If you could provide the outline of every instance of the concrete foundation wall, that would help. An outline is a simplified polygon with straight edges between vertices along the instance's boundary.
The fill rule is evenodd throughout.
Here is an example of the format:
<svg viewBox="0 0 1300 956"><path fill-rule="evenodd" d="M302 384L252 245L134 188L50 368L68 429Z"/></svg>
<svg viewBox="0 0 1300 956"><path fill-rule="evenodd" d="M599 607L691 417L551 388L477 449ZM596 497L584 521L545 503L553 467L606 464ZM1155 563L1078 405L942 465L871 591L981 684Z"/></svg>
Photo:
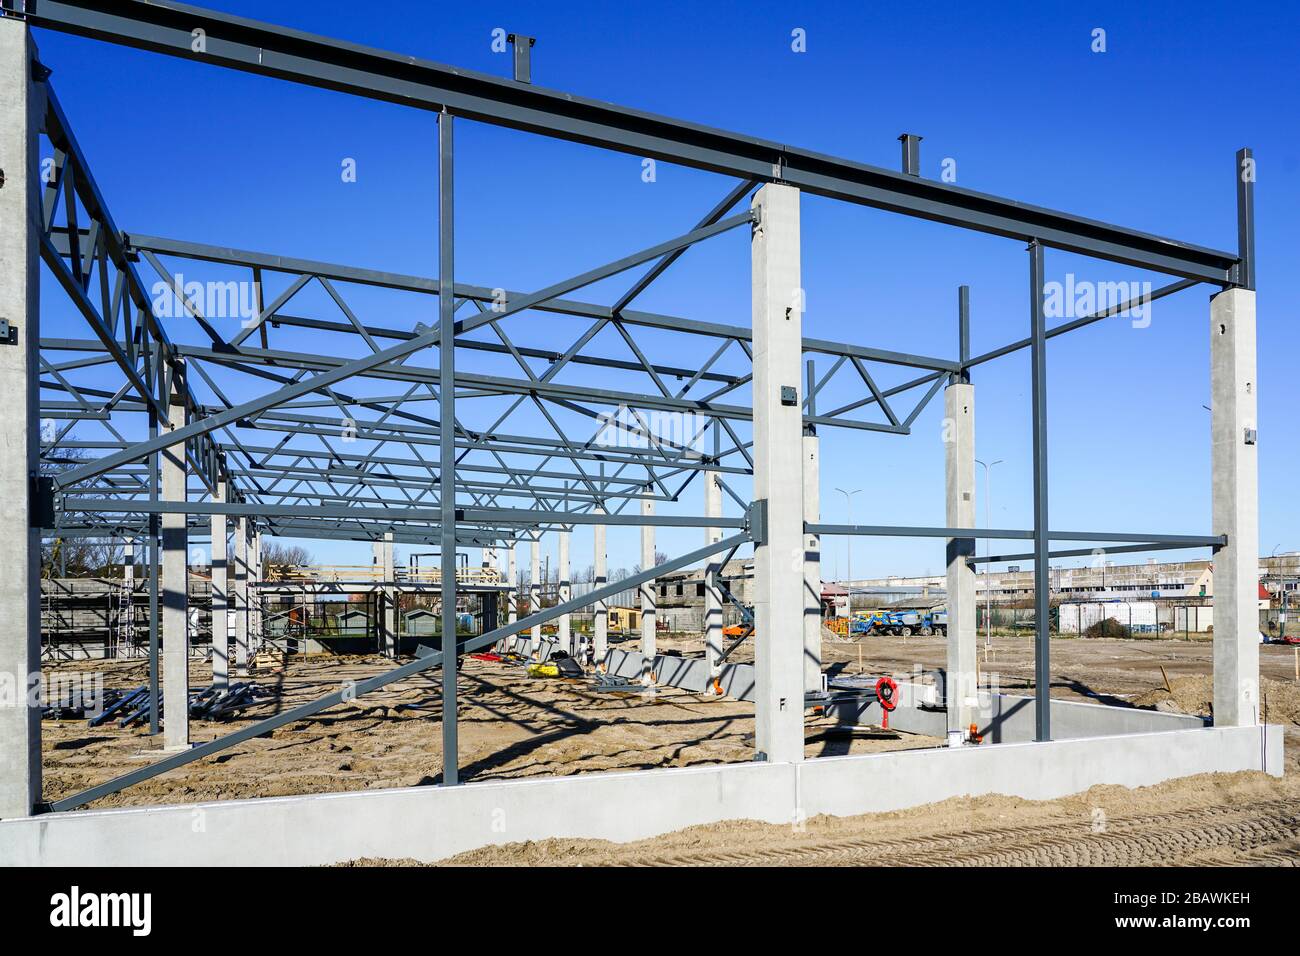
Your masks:
<svg viewBox="0 0 1300 956"><path fill-rule="evenodd" d="M1205 722L1199 717L1142 709L1058 700L1051 701L1051 727L1054 741L1128 734L1155 733L1203 727ZM1035 738L1034 697L981 694L972 717L985 744L1022 743ZM900 705L889 716L890 727L908 733L944 737L948 729L946 710L924 700L934 688L901 684ZM845 723L880 724L882 716L878 702L871 700L852 705L832 705L829 712Z"/></svg>
<svg viewBox="0 0 1300 956"><path fill-rule="evenodd" d="M1080 792L1100 783L1140 787L1195 773L1261 770L1280 776L1283 756L1280 726L1211 728L1082 740L898 752L777 764L760 763L474 783L452 788L432 787L220 802L169 807L73 812L0 822L0 865L320 865L364 857L412 858L432 861L481 846L550 838L588 838L627 842L695 825L746 819L779 824L824 813L841 816L895 810L959 796L1003 794L1044 800Z"/></svg>

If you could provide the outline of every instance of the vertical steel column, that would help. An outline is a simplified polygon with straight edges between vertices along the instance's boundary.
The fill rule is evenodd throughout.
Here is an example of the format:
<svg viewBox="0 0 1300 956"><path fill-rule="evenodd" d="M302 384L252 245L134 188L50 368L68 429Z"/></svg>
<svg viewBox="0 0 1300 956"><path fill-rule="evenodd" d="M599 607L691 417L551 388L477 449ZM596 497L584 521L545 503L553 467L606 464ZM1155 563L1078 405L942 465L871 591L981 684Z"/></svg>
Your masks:
<svg viewBox="0 0 1300 956"><path fill-rule="evenodd" d="M440 442L439 495L441 516L442 696L443 786L453 786L459 783L457 706L456 564L455 483L455 381L454 212L453 117L445 111L439 115L439 307L440 325L439 348L439 408Z"/></svg>
<svg viewBox="0 0 1300 956"><path fill-rule="evenodd" d="M227 533L227 517L223 514L212 514L211 519L211 655L213 683L220 688L227 688L229 680L228 578ZM219 503L226 502L228 495L228 479L218 479L212 500Z"/></svg>
<svg viewBox="0 0 1300 956"><path fill-rule="evenodd" d="M1238 282L1240 287L1250 291L1255 291L1255 220L1254 203L1255 167L1252 150L1248 148L1241 148L1236 155L1236 185L1239 255L1241 262L1239 269Z"/></svg>
<svg viewBox="0 0 1300 956"><path fill-rule="evenodd" d="M1034 567L1036 639L1035 644L1035 713L1036 741L1050 741L1050 618L1048 473L1046 415L1046 327L1044 309L1044 258L1042 245L1036 239L1030 243L1031 354L1034 506Z"/></svg>
<svg viewBox="0 0 1300 956"><path fill-rule="evenodd" d="M0 701L0 818L29 817L42 795L41 712L39 700L31 691L41 680L40 642L41 616L40 567L41 531L35 494L40 448L39 402L40 276L38 252L42 227L38 135L44 113L44 87L32 81L37 53L26 23L15 19L0 19L0 154L0 166L6 178L0 199L0 316L8 320L8 333L0 348L0 386L8 403L0 425L0 490L6 521L0 541L0 673L11 682L7 701Z"/></svg>

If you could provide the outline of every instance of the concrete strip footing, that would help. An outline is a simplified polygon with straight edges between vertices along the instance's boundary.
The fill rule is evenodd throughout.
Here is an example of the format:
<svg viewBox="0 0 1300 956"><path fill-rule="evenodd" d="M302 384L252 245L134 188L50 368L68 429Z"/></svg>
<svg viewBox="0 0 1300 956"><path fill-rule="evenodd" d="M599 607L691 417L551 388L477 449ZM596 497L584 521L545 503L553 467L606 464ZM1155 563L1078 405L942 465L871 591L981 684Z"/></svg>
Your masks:
<svg viewBox="0 0 1300 956"><path fill-rule="evenodd" d="M804 753L803 593L804 589L803 478L801 456L790 453L802 443L801 370L803 292L800 269L800 192L792 187L770 183L757 191L751 205L759 217L753 228L751 247L752 272L754 496L757 505L766 508L765 540L755 542L754 573L755 656L757 685L755 746L758 758L778 762L801 761Z"/></svg>
<svg viewBox="0 0 1300 956"><path fill-rule="evenodd" d="M1246 726L1259 722L1259 621L1258 612L1259 550L1255 292L1241 288L1223 291L1211 298L1211 311L1212 533L1227 536L1227 543L1214 554L1214 719L1217 726Z"/></svg>
<svg viewBox="0 0 1300 956"><path fill-rule="evenodd" d="M6 526L0 542L0 681L7 682L9 700L0 706L0 818L28 815L41 795L40 702L28 691L40 681L40 528L32 526L32 476L37 473L39 449L39 277L38 238L42 229L37 144L44 111L43 86L30 81L37 54L27 25L19 19L0 19L0 79L7 94L0 98L0 166L6 178L0 201L0 306L16 337L16 345L0 345L0 385L9 405L0 419L0 496L4 503Z"/></svg>
<svg viewBox="0 0 1300 956"><path fill-rule="evenodd" d="M947 541L947 679L948 709L947 733L950 742L959 742L968 736L977 689L976 606L975 572L966 561L975 556L975 538L960 538ZM971 528L975 525L974 446L974 388L971 384L955 383L945 387L945 416L944 427L947 525L954 528Z"/></svg>
<svg viewBox="0 0 1300 956"><path fill-rule="evenodd" d="M424 787L132 809L70 812L0 822L0 863L17 866L218 865L323 865L361 858L409 858L429 862L485 846L555 838L634 841L688 827L732 820L754 820L777 824L820 813L841 816L892 811L957 797L1002 794L1040 801L1075 794L1099 784L1146 786L1197 773L1263 770L1277 776L1282 773L1282 730L1278 726L1212 728L1114 737L822 758L800 763L754 763L616 773L580 774L535 780L484 781L453 788ZM203 814L204 828L193 827L196 812Z"/></svg>

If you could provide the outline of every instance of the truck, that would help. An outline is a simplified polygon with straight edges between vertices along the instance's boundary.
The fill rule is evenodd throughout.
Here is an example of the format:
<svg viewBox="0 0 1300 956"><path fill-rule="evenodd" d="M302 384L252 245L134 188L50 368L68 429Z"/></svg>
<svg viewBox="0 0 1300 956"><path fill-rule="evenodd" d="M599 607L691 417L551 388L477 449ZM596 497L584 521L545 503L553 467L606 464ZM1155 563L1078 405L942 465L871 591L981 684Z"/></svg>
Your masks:
<svg viewBox="0 0 1300 956"><path fill-rule="evenodd" d="M927 609L879 610L874 612L856 614L851 624L852 633L867 636L882 634L907 637L917 633L926 636L934 634L947 635L947 613L946 608Z"/></svg>

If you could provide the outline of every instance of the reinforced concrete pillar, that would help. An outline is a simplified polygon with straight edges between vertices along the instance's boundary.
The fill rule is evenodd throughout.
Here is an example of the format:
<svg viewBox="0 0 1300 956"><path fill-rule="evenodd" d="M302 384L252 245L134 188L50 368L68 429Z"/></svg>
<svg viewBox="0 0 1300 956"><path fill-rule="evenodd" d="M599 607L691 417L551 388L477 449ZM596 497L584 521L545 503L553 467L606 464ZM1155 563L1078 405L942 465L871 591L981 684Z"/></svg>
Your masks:
<svg viewBox="0 0 1300 956"><path fill-rule="evenodd" d="M656 618L657 602L656 581L652 579L643 583L640 588L641 620L641 652L643 656L642 683L651 684L658 678L653 671L653 664L656 653ZM655 526L647 524L641 526L641 566L644 571L656 567ZM647 497L641 500L641 516L652 517L656 511L653 499Z"/></svg>
<svg viewBox="0 0 1300 956"><path fill-rule="evenodd" d="M213 683L220 688L228 687L229 679L228 570L227 517L222 514L212 514L211 519L211 654ZM228 495L228 482L218 479L213 496L214 502L225 503Z"/></svg>
<svg viewBox="0 0 1300 956"><path fill-rule="evenodd" d="M557 533L558 551L558 599L561 604L567 602L571 596L570 531L560 529ZM560 648L572 656L578 656L573 640L570 615L566 613L559 616L558 624L558 643Z"/></svg>
<svg viewBox="0 0 1300 956"><path fill-rule="evenodd" d="M821 620L820 535L805 533L804 540L803 670L805 691L819 691L822 683ZM803 466L803 518L805 522L816 523L820 520L819 503L819 439L813 426L805 426L802 442Z"/></svg>
<svg viewBox="0 0 1300 956"><path fill-rule="evenodd" d="M608 613L607 604L603 601L596 601L593 608L593 662L602 667L608 650ZM600 589L608 583L606 526L598 524L593 526L593 547L594 589ZM604 507L598 507L596 512L604 514Z"/></svg>
<svg viewBox="0 0 1300 956"><path fill-rule="evenodd" d="M1215 552L1213 568L1214 634L1214 686L1213 719L1216 726L1245 726L1259 723L1259 632L1258 605L1259 564L1256 330L1255 291L1235 287L1211 297L1212 523L1212 533L1227 536L1227 543Z"/></svg>
<svg viewBox="0 0 1300 956"><path fill-rule="evenodd" d="M717 679L720 675L721 669L720 658L723 651L723 597L721 589L715 584L715 578L721 574L723 555L719 552L708 559L705 570L705 586L704 633L705 655L710 677ZM704 475L704 513L706 517L722 517L722 490L720 473L707 470ZM722 528L705 527L705 544L715 544L722 540Z"/></svg>
<svg viewBox="0 0 1300 956"><path fill-rule="evenodd" d="M768 183L757 192L751 204L758 216L752 233L753 416L755 505L766 508L765 535L755 546L754 571L756 757L774 762L801 762L804 752L804 668L803 601L804 528L802 441L802 413L800 396L803 298L800 265L800 193L796 188Z"/></svg>
<svg viewBox="0 0 1300 956"><path fill-rule="evenodd" d="M528 611L530 615L536 614L541 608L541 583L540 578L541 572L540 541L535 537L531 542L530 555L530 587ZM540 661L541 624L536 624L531 627L532 652Z"/></svg>
<svg viewBox="0 0 1300 956"><path fill-rule="evenodd" d="M249 553L249 530L247 517L241 516L237 519L234 537L235 549L235 577L233 589L235 636L235 664L237 676L247 677L249 670L248 595Z"/></svg>
<svg viewBox="0 0 1300 956"><path fill-rule="evenodd" d="M183 513L165 513L162 517L162 566L163 714L164 748L169 750L189 748L188 692L189 688L188 553L187 515ZM163 501L184 503L187 499L187 466L184 441L161 450L161 480ZM179 360L174 370L175 388L171 397L165 430L172 431L187 425L187 410L183 400L184 362Z"/></svg>
<svg viewBox="0 0 1300 956"><path fill-rule="evenodd" d="M507 612L507 623L514 626L518 620L518 591L517 546L516 542L511 541L507 553L507 582L509 586L507 594L508 605ZM507 650L514 650L518 640L518 634L511 632L504 644Z"/></svg>
<svg viewBox="0 0 1300 956"><path fill-rule="evenodd" d="M966 563L975 553L975 538L954 538L947 541L947 657L946 694L948 739L950 746L957 746L967 738L977 702L976 591L975 570ZM974 394L972 385L958 382L945 388L945 450L946 520L949 527L971 528L975 526L974 463Z"/></svg>
<svg viewBox="0 0 1300 956"><path fill-rule="evenodd" d="M397 612L398 593L396 587L396 571L394 551L394 535L391 531L385 533L382 545L382 572L385 583L384 590L383 629L384 637L384 653L393 658L398 656L399 642Z"/></svg>
<svg viewBox="0 0 1300 956"><path fill-rule="evenodd" d="M26 23L13 18L0 20L0 136L0 166L6 179L0 198L0 314L16 331L16 345L0 345L0 386L9 404L0 420L0 496L3 500L7 529L0 539L0 678L9 681L12 700L0 704L0 819L29 816L41 797L41 711L39 697L31 691L40 684L40 528L32 523L36 504L31 495L39 459L39 262L37 251L42 228L37 143L44 112L44 87L31 81L36 52Z"/></svg>

